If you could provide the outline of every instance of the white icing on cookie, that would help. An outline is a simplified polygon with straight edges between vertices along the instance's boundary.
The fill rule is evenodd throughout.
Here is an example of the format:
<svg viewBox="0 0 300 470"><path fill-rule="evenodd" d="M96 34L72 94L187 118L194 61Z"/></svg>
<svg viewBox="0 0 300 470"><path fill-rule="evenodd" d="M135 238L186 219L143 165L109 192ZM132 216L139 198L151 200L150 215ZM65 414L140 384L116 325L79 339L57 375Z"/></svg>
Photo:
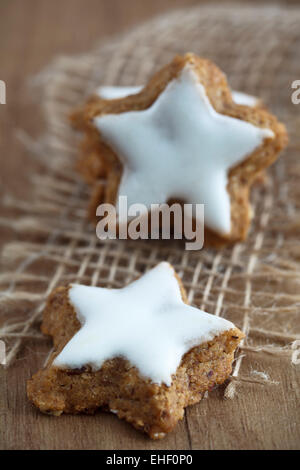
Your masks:
<svg viewBox="0 0 300 470"><path fill-rule="evenodd" d="M259 98L258 98L255 96L251 95L241 92L236 91L232 91L232 96L233 100L236 104L243 105L251 107L253 107L257 106L259 102Z"/></svg>
<svg viewBox="0 0 300 470"><path fill-rule="evenodd" d="M184 354L195 346L211 340L222 332L235 328L232 323L222 318L209 314L184 303L181 296L180 288L173 269L169 263L163 262L123 289L111 289L72 284L69 293L69 299L75 310L82 327L67 344L54 361L55 366L66 368L79 368L90 364L94 370L99 370L105 360L119 356L126 358L133 366L137 367L141 375L151 379L154 383L171 385L173 375L176 371Z"/></svg>
<svg viewBox="0 0 300 470"><path fill-rule="evenodd" d="M108 99L108 100L124 98L138 93L143 90L143 86L131 86L126 87L116 86L100 86L96 91L97 95L103 99ZM236 91L232 91L232 95L233 101L237 104L253 107L257 105L259 101L257 97L241 92Z"/></svg>
<svg viewBox="0 0 300 470"><path fill-rule="evenodd" d="M170 198L180 199L188 203L205 203L205 223L207 227L223 235L230 233L231 225L230 199L227 191L228 171L243 160L262 144L264 138L273 138L275 134L269 129L262 129L247 122L218 113L213 108L202 85L192 67L188 65L184 68L179 76L170 82L151 107L145 110L103 115L94 118L94 123L104 138L116 152L122 161L124 169L117 196L127 196L128 206L140 202L149 210L152 204L166 203Z"/></svg>

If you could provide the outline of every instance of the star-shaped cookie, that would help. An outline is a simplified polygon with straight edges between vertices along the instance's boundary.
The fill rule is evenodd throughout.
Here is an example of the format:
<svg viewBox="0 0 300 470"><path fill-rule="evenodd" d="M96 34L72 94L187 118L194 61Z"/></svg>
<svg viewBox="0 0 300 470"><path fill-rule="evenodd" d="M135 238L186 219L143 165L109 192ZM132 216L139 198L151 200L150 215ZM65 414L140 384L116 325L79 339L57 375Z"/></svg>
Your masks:
<svg viewBox="0 0 300 470"><path fill-rule="evenodd" d="M86 141L90 143L95 153L108 169L107 184L104 192L98 181L98 173L93 180L93 171L89 172L95 187L92 207L95 215L95 204L105 202L114 203L118 209L118 196L126 196L129 204L142 203L149 212L151 204L158 204L176 200L205 206L206 241L214 243L242 240L246 236L249 225L249 188L261 171L272 163L286 142L285 128L267 111L256 106L246 106L235 103L224 75L214 64L193 54L188 54L183 57L177 57L153 77L141 91L124 98L109 100L94 97L85 107L73 116L80 128L84 128L87 133Z"/></svg>
<svg viewBox="0 0 300 470"><path fill-rule="evenodd" d="M188 305L183 287L171 266L164 261L124 289L111 289L78 285L57 289L50 298L44 313L42 330L53 337L55 349L46 367L35 375L28 383L28 394L31 401L43 411L53 414L87 412L93 412L100 407L111 410L154 438L161 437L172 429L183 414L185 406L197 402L212 385L222 383L230 373L234 352L243 335L231 322L207 313Z"/></svg>

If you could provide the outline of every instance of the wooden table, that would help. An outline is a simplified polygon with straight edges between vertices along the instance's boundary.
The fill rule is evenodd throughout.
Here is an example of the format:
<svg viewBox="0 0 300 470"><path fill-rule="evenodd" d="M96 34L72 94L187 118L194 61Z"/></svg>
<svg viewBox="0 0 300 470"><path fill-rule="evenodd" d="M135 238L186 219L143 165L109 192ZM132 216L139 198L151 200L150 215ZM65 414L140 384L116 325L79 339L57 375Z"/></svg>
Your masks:
<svg viewBox="0 0 300 470"><path fill-rule="evenodd" d="M94 416L63 416L59 418L52 418L41 414L27 402L25 390L26 381L39 367L51 344L38 345L29 343L13 367L8 370L0 369L0 448L5 449L218 449L280 449L300 448L299 413L299 383L296 376L296 367L285 368L287 361L269 356L266 360L267 372L280 383L273 386L250 386L247 395L243 393L243 386L239 386L238 396L232 401L222 400L222 389L211 392L209 399L187 410L186 417L172 434L162 441L151 441L111 414L99 413ZM0 78L7 83L7 105L0 105L0 156L1 160L0 187L1 196L11 192L18 196L27 196L30 190L27 177L30 171L35 171L37 165L26 152L17 138L17 131L22 128L34 135L42 131L42 122L30 95L25 89L26 82L56 55L84 52L105 36L122 31L140 21L171 8L199 3L195 0L154 0L148 1L128 0L0 0ZM4 241L14 236L9 231L2 230L0 241ZM245 360L255 366L255 358L250 352Z"/></svg>

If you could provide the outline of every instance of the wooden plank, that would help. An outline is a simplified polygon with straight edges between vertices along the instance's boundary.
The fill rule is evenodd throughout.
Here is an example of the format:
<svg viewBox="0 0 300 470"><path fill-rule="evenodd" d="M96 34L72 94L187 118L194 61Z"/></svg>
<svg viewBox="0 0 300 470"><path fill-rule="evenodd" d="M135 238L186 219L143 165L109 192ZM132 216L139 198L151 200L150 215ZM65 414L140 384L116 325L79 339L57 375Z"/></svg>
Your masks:
<svg viewBox="0 0 300 470"><path fill-rule="evenodd" d="M237 387L237 393L233 400L224 400L223 395L223 386L209 394L208 398L197 406L188 408L187 413L191 437L191 444L193 449L279 449L299 449L300 444L299 411L299 373L295 366L290 366L288 358L284 359L268 355L264 356L263 361L256 363L256 353L247 353L242 366L242 376L244 370L250 370L256 365L258 371L267 372L271 380L279 383L270 385L240 383Z"/></svg>

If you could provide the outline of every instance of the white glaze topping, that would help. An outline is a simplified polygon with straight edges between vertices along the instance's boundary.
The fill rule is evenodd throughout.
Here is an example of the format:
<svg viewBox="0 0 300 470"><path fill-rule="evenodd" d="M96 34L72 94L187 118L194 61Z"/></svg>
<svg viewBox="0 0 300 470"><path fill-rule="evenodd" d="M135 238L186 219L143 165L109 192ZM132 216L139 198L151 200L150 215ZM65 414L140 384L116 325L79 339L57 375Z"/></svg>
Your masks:
<svg viewBox="0 0 300 470"><path fill-rule="evenodd" d="M133 366L137 367L141 375L151 379L154 383L170 385L172 381L171 377L176 371L184 354L193 347L211 340L217 335L235 327L232 323L222 318L207 313L184 303L181 296L180 288L173 269L169 263L163 262L123 289L110 289L73 284L69 291L69 299L75 310L82 327L67 344L54 361L54 365L59 367L76 368L89 365L95 370L99 369L105 360L120 356L126 358Z"/></svg>
<svg viewBox="0 0 300 470"><path fill-rule="evenodd" d="M231 229L230 197L227 191L228 171L244 159L263 143L263 139L275 137L270 129L262 129L247 122L218 113L213 108L202 85L192 68L188 64L177 78L170 82L151 107L145 110L103 115L94 118L94 123L105 139L118 154L123 163L124 169L117 196L127 196L128 206L140 202L149 210L152 204L164 203L173 198L183 200L187 203L205 203L205 224L211 229L221 234L229 234Z"/></svg>
<svg viewBox="0 0 300 470"><path fill-rule="evenodd" d="M96 91L99 97L110 100L115 99L119 99L139 93L143 88L143 86L129 86L125 87L117 86L100 86ZM232 91L232 96L233 100L236 104L249 106L252 107L256 106L260 100L256 97L242 92L236 91Z"/></svg>

